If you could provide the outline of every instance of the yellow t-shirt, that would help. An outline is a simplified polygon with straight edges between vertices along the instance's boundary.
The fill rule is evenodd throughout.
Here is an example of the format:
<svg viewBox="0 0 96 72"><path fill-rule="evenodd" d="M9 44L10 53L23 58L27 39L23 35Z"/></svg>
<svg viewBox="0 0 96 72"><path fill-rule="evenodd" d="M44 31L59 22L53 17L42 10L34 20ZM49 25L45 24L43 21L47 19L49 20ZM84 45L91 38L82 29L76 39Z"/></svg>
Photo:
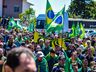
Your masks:
<svg viewBox="0 0 96 72"><path fill-rule="evenodd" d="M95 48L91 46L92 54L92 56L95 52Z"/></svg>
<svg viewBox="0 0 96 72"><path fill-rule="evenodd" d="M95 49L92 45L91 47L86 47L89 48L90 48L92 52L92 56L95 52Z"/></svg>
<svg viewBox="0 0 96 72"><path fill-rule="evenodd" d="M87 47L87 43L85 42L82 43L85 48Z"/></svg>

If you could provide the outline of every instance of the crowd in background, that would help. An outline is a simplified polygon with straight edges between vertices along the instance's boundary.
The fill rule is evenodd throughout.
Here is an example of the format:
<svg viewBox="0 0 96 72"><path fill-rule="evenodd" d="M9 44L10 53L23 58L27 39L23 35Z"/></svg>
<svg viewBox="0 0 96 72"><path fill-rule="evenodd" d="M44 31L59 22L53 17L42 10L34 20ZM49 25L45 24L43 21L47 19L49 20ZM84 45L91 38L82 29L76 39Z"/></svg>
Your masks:
<svg viewBox="0 0 96 72"><path fill-rule="evenodd" d="M6 29L8 24L8 21L10 20L6 20L4 17L1 21L0 19L0 72L1 72L3 67L4 63L6 64L7 56L6 58L8 51L9 51L14 48L22 47L30 49L31 51L34 55L34 59L36 63L37 71L38 72L96 72L96 37L89 37L81 39L80 39L78 35L77 37L73 38L68 37L68 35L61 34L59 35L53 33L50 35L45 35L47 34L43 32L39 33L40 35L36 43L34 40L34 32L30 32L26 31L25 32L21 30L14 29L14 28L9 31ZM58 40L61 36L63 40L66 48L62 47L58 42Z"/></svg>

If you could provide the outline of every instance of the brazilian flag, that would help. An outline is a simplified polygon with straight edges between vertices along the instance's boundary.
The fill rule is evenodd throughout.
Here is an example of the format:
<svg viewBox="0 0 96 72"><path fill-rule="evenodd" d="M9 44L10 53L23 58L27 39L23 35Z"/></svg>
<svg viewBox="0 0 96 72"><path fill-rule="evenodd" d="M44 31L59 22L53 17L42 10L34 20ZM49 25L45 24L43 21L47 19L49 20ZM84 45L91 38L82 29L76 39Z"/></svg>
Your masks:
<svg viewBox="0 0 96 72"><path fill-rule="evenodd" d="M55 16L51 6L48 0L47 0L46 9L46 30L50 24L53 20L54 16Z"/></svg>
<svg viewBox="0 0 96 72"><path fill-rule="evenodd" d="M10 30L16 26L17 25L15 21L14 22L14 18L11 18L8 24L8 28L6 29Z"/></svg>
<svg viewBox="0 0 96 72"><path fill-rule="evenodd" d="M47 32L51 32L55 31L59 32L63 29L64 25L64 12L65 8L62 9L62 10L57 13L53 19L53 20L47 30Z"/></svg>
<svg viewBox="0 0 96 72"><path fill-rule="evenodd" d="M75 32L75 36L78 36L80 33L80 27L78 22L76 25Z"/></svg>
<svg viewBox="0 0 96 72"><path fill-rule="evenodd" d="M71 37L75 37L75 25L73 23L72 26L71 31L69 35Z"/></svg>
<svg viewBox="0 0 96 72"><path fill-rule="evenodd" d="M81 22L80 25L80 37L82 40L85 36L85 30Z"/></svg>

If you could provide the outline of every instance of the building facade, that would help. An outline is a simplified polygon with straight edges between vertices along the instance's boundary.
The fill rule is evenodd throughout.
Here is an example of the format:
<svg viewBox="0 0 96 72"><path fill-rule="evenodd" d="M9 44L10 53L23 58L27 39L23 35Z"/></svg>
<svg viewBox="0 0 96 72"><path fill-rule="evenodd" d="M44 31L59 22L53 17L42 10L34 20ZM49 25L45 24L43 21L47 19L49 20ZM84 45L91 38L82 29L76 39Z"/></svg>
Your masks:
<svg viewBox="0 0 96 72"><path fill-rule="evenodd" d="M0 0L0 16L3 17L1 16L9 17L13 17L18 18L20 13L24 12L26 9L30 8L30 5L33 5L26 0Z"/></svg>

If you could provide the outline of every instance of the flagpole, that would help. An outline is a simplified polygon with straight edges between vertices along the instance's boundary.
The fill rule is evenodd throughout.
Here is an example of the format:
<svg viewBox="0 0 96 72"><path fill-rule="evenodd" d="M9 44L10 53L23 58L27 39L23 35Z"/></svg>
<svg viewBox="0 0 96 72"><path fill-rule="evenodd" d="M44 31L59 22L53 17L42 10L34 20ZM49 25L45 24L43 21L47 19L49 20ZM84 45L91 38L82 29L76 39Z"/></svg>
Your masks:
<svg viewBox="0 0 96 72"><path fill-rule="evenodd" d="M61 36L62 41L60 42L62 42L61 45L62 46L63 41L62 43L63 39L64 27L65 26L63 26ZM64 25L64 19L65 7L67 5L64 4L63 16L63 25Z"/></svg>
<svg viewBox="0 0 96 72"><path fill-rule="evenodd" d="M64 4L63 16L63 25L64 25L64 18L65 14L64 16L65 12L65 9L66 5ZM63 26L62 31L63 34L64 32L64 26Z"/></svg>

